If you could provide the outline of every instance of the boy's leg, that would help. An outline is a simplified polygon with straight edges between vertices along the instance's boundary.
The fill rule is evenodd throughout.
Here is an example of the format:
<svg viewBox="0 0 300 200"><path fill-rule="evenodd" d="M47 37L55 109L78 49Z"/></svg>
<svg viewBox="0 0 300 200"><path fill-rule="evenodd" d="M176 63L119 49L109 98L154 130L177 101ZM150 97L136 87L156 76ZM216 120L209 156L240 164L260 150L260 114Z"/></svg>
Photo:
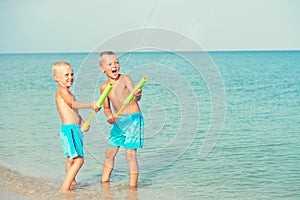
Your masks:
<svg viewBox="0 0 300 200"><path fill-rule="evenodd" d="M70 168L73 163L73 159L71 158L67 158L66 165L66 174L67 174ZM74 179L71 184L71 186L76 186L77 184L75 178Z"/></svg>
<svg viewBox="0 0 300 200"><path fill-rule="evenodd" d="M139 172L137 159L136 156L136 149L127 149L126 152L126 158L128 163L130 183L129 186L132 187L137 187L138 175Z"/></svg>
<svg viewBox="0 0 300 200"><path fill-rule="evenodd" d="M114 160L117 153L119 149L119 147L107 147L105 156L103 168L102 173L101 183L106 182L108 182L110 178L110 176L114 166Z"/></svg>
<svg viewBox="0 0 300 200"><path fill-rule="evenodd" d="M82 157L77 157L71 160L74 160L69 168L64 181L60 189L61 192L65 192L70 190L70 188L71 184L84 162L84 158ZM72 158L67 158L70 159Z"/></svg>

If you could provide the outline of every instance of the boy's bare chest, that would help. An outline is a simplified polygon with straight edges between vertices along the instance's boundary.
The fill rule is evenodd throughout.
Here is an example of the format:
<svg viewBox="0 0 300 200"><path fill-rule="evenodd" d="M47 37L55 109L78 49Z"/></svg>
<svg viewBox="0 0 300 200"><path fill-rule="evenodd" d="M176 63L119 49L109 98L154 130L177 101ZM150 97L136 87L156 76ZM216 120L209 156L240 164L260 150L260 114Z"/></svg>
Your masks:
<svg viewBox="0 0 300 200"><path fill-rule="evenodd" d="M112 90L111 91L109 96L114 99L117 98L121 100L122 100L127 97L130 93L129 89L127 87L123 82L118 82L120 83L115 84Z"/></svg>

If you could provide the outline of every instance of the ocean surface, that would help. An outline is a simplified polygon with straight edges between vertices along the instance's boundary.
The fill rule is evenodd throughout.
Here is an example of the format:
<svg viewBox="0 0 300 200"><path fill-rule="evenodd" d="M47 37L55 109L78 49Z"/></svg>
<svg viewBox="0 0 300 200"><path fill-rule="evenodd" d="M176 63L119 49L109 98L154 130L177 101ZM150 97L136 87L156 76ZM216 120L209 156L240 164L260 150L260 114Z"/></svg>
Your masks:
<svg viewBox="0 0 300 200"><path fill-rule="evenodd" d="M52 76L52 65L57 61L67 61L73 66L75 73L75 82L71 89L78 101L96 101L99 96L99 85L106 78L98 69L98 53L0 54L1 79L0 106L0 128L1 132L0 159L0 199L173 199L265 199L300 199L300 51L223 51L217 52L146 52L118 53L122 72L130 75L136 84L145 75L149 79L143 88L143 96L139 103L145 119L145 147L137 151L140 169L138 189L129 189L127 165L123 148L119 150L110 183L103 185L99 183L110 126L101 111L93 118L90 131L84 134L85 163L77 175L78 184L68 195L57 192L65 176L65 158L60 144L59 133L61 122L55 106L55 93L57 85ZM79 110L85 120L91 115L91 110Z"/></svg>

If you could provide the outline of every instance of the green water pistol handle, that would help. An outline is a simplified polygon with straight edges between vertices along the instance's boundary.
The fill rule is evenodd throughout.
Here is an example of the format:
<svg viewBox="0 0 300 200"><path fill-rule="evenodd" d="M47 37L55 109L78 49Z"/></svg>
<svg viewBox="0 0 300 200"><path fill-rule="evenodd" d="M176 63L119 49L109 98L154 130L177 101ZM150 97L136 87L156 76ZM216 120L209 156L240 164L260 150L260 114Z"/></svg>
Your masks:
<svg viewBox="0 0 300 200"><path fill-rule="evenodd" d="M97 105L100 107L102 105L105 99L113 87L113 83L109 82L99 99L98 98ZM84 130L90 125L91 121L96 113L98 111L93 110L90 116L87 121L86 120L82 128L80 129Z"/></svg>

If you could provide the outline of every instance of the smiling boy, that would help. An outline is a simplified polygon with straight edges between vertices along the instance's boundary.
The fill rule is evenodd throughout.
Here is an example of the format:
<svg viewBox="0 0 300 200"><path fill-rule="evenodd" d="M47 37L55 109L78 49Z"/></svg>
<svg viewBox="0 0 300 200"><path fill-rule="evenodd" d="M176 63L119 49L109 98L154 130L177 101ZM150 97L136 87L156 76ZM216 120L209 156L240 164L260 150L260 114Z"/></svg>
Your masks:
<svg viewBox="0 0 300 200"><path fill-rule="evenodd" d="M100 108L96 102L88 103L78 102L70 91L70 87L73 85L74 79L74 74L73 69L69 63L65 62L56 62L53 66L52 70L55 81L58 83L58 88L56 92L56 103L57 109L62 121L60 136L62 146L65 154L67 158L66 163L66 176L64 181L60 189L60 192L65 192L70 191L70 187L76 185L75 177L82 166L84 162L83 145L83 135L79 127L84 124L84 121L80 115L78 109L90 108L96 111L100 110ZM90 126L88 126L84 131L88 131Z"/></svg>

